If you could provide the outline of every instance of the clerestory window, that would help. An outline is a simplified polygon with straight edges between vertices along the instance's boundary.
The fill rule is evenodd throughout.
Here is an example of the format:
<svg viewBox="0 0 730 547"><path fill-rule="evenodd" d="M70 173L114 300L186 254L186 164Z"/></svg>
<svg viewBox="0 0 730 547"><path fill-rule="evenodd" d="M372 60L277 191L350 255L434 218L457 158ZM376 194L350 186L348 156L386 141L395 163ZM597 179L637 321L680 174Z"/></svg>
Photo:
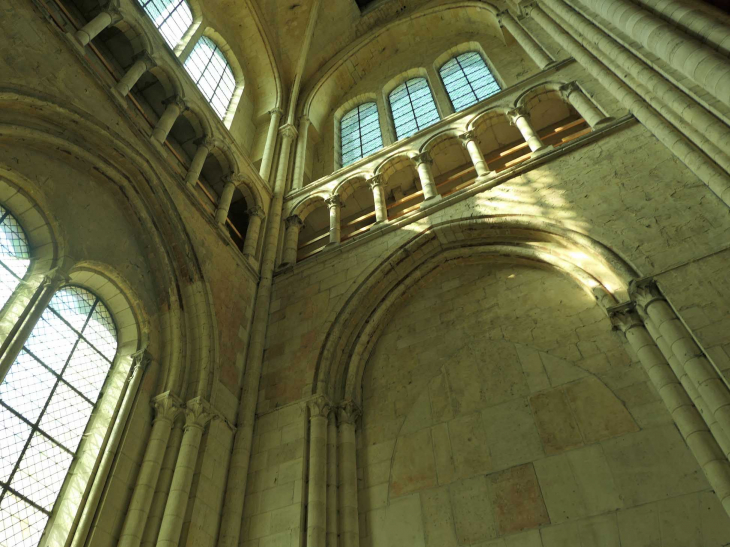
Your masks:
<svg viewBox="0 0 730 547"><path fill-rule="evenodd" d="M0 205L0 309L2 309L18 286L28 270L30 263L30 250L25 233L14 217L4 208Z"/></svg>
<svg viewBox="0 0 730 547"><path fill-rule="evenodd" d="M117 350L117 331L108 309L96 295L81 287L67 286L58 290L41 316L0 385L0 545L19 547L36 547L39 543L114 360Z"/></svg>
<svg viewBox="0 0 730 547"><path fill-rule="evenodd" d="M210 38L204 36L199 39L189 57L185 62L184 67L219 117L223 119L231 102L235 88L235 79L226 57L220 49Z"/></svg>
<svg viewBox="0 0 730 547"><path fill-rule="evenodd" d="M453 58L444 64L439 71L455 111L459 112L499 92L501 89L480 54L476 52L467 52Z"/></svg>
<svg viewBox="0 0 730 547"><path fill-rule="evenodd" d="M169 46L173 48L177 46L184 35L193 22L193 17L190 8L185 0L139 0L140 4L152 21Z"/></svg>
<svg viewBox="0 0 730 547"><path fill-rule="evenodd" d="M365 157L382 148L383 144L377 107L375 102L369 102L360 105L347 113L342 118L340 124L341 148L341 159L342 167L348 166L358 160Z"/></svg>
<svg viewBox="0 0 730 547"><path fill-rule="evenodd" d="M425 128L430 126L439 121L440 117L426 78L414 78L398 86L390 93L389 98L396 134L398 139L406 138Z"/></svg>

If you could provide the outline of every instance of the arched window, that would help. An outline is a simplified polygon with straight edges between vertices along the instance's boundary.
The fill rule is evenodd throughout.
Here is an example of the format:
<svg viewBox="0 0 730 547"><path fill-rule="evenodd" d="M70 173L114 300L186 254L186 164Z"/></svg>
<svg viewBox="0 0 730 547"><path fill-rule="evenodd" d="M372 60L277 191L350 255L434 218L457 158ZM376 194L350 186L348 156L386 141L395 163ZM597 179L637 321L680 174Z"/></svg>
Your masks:
<svg viewBox="0 0 730 547"><path fill-rule="evenodd" d="M193 17L190 8L185 0L139 0L140 4L152 21L170 47L173 48L178 44L187 30L193 24Z"/></svg>
<svg viewBox="0 0 730 547"><path fill-rule="evenodd" d="M199 39L184 65L190 76L221 119L223 119L233 96L235 85L235 79L232 71L224 55L220 49L210 38L204 36Z"/></svg>
<svg viewBox="0 0 730 547"><path fill-rule="evenodd" d="M68 285L57 292L40 318L0 386L0 545L12 545L16 547L34 547L38 544L113 362L117 349L117 331L109 312L99 298L85 289Z"/></svg>
<svg viewBox="0 0 730 547"><path fill-rule="evenodd" d="M439 121L439 114L426 78L414 78L398 86L390 93L389 98L397 138L401 139L412 135L419 131Z"/></svg>
<svg viewBox="0 0 730 547"><path fill-rule="evenodd" d="M494 94L498 93L501 89L480 54L476 52L467 52L453 58L444 64L439 71L453 106L456 112L463 110Z"/></svg>
<svg viewBox="0 0 730 547"><path fill-rule="evenodd" d="M378 111L375 101L362 104L350 111L342 117L340 125L341 145L341 155L342 167L349 165L360 159L369 155L383 147L382 137L380 129Z"/></svg>
<svg viewBox="0 0 730 547"><path fill-rule="evenodd" d="M0 310L5 305L26 273L30 264L30 251L25 233L12 215L0 205Z"/></svg>

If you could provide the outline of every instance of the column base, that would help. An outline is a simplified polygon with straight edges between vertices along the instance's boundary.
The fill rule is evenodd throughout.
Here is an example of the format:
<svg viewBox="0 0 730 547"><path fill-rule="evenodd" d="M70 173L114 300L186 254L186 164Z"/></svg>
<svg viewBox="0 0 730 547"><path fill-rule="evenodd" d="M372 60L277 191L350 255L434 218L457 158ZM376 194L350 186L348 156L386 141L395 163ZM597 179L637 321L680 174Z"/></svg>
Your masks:
<svg viewBox="0 0 730 547"><path fill-rule="evenodd" d="M324 250L329 250L335 247L337 247L342 243L338 242L328 242L323 249Z"/></svg>
<svg viewBox="0 0 730 547"><path fill-rule="evenodd" d="M532 152L531 159L534 158L539 157L548 153L554 150L554 146L552 145L548 145L541 148L536 151Z"/></svg>
<svg viewBox="0 0 730 547"><path fill-rule="evenodd" d="M86 56L86 51L85 46L82 45L76 37L75 33L69 32L65 32L66 36L69 41L77 50L81 55Z"/></svg>
<svg viewBox="0 0 730 547"><path fill-rule="evenodd" d="M128 102L125 96L123 96L115 87L111 87L111 94L114 99L118 104L124 108L128 108Z"/></svg>
<svg viewBox="0 0 730 547"><path fill-rule="evenodd" d="M494 179L497 175L498 174L494 171L490 171L490 172L484 175L483 175L478 176L474 183L480 183L488 181Z"/></svg>
<svg viewBox="0 0 730 547"><path fill-rule="evenodd" d="M369 231L376 231L383 228L387 225L387 221L377 221L369 227Z"/></svg>
<svg viewBox="0 0 730 547"><path fill-rule="evenodd" d="M615 121L615 118L610 116L600 120L595 124L593 128L595 129L599 129L606 126L607 125L609 125Z"/></svg>
<svg viewBox="0 0 730 547"><path fill-rule="evenodd" d="M436 195L422 202L419 206L422 209L424 209L432 206L439 202L442 198L442 196L440 195Z"/></svg>

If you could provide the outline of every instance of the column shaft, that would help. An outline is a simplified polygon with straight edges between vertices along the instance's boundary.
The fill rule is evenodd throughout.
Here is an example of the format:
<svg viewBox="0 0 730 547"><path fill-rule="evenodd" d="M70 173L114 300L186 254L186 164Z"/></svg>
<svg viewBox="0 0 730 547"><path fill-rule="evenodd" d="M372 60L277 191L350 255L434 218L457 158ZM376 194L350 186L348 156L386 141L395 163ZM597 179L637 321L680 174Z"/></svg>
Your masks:
<svg viewBox="0 0 730 547"><path fill-rule="evenodd" d="M591 128L595 128L599 124L611 120L611 118L605 116L582 91L575 83L560 88L564 97L590 126Z"/></svg>
<svg viewBox="0 0 730 547"><path fill-rule="evenodd" d="M286 230L284 238L284 246L282 256L282 266L295 264L297 259L299 233L303 223L297 216L291 216L286 221Z"/></svg>
<svg viewBox="0 0 730 547"><path fill-rule="evenodd" d="M540 46L518 21L514 19L510 13L505 10L499 14L499 20L515 39L517 42L536 64L540 69L544 69L548 65L554 61L551 58Z"/></svg>
<svg viewBox="0 0 730 547"><path fill-rule="evenodd" d="M531 16L579 63L594 77L660 141L668 148L704 183L725 203L730 205L730 179L727 174L708 160L706 156L691 146L682 135L665 120L650 108L637 94L627 87L611 72L591 55L569 34L538 6L532 6ZM558 0L539 0L543 3L563 3Z"/></svg>
<svg viewBox="0 0 730 547"><path fill-rule="evenodd" d="M178 100L173 100L168 103L166 109L154 129L151 137L162 145L168 137L169 133L182 110L182 103Z"/></svg>
<svg viewBox="0 0 730 547"><path fill-rule="evenodd" d="M422 188L424 197L424 201L441 198L436 187L436 186L431 167L433 161L428 152L423 152L413 158L416 164L417 170Z"/></svg>
<svg viewBox="0 0 730 547"><path fill-rule="evenodd" d="M268 180L271 172L273 157L280 120L283 113L281 109L276 108L270 111L270 121L264 150L260 167L260 175L264 180Z"/></svg>
<svg viewBox="0 0 730 547"><path fill-rule="evenodd" d="M208 155L212 147L212 143L204 140L199 145L193 158L185 180L186 185L190 187L191 189L195 187L199 178Z"/></svg>
<svg viewBox="0 0 730 547"><path fill-rule="evenodd" d="M383 185L382 179L379 175L370 180L370 186L373 192L374 203L376 219L376 224L387 222L388 218L387 213L387 207L385 195L385 191Z"/></svg>
<svg viewBox="0 0 730 547"><path fill-rule="evenodd" d="M338 514L337 493L338 477L337 473L338 469L337 460L337 431L336 416L334 412L330 412L328 419L327 442L327 515L326 519L327 529L327 547L338 547Z"/></svg>
<svg viewBox="0 0 730 547"><path fill-rule="evenodd" d="M339 491L340 513L340 533L341 547L359 547L359 521L357 499L357 478L356 457L355 424L341 421L339 425L339 458L340 486Z"/></svg>
<svg viewBox="0 0 730 547"><path fill-rule="evenodd" d="M533 153L542 150L545 146L527 118L521 111L512 111L510 114L514 125L516 126L527 143L530 149Z"/></svg>
<svg viewBox="0 0 730 547"><path fill-rule="evenodd" d="M310 419L309 476L307 510L307 545L325 547L327 534L327 430L328 426L326 414L329 408L317 406L316 411L313 407Z"/></svg>
<svg viewBox="0 0 730 547"><path fill-rule="evenodd" d="M76 31L75 36L81 46L87 46L98 34L104 30L114 22L122 18L116 9L102 11L93 19L80 29Z"/></svg>
<svg viewBox="0 0 730 547"><path fill-rule="evenodd" d="M490 171L487 162L486 162L473 132L468 132L461 135L460 136L462 143L466 149L475 168L478 177L485 177L489 175Z"/></svg>
<svg viewBox="0 0 730 547"><path fill-rule="evenodd" d="M129 93L132 88L138 81L141 76L152 66L152 62L148 55L143 55L136 60L126 73L120 80L114 88L124 97Z"/></svg>
<svg viewBox="0 0 730 547"><path fill-rule="evenodd" d="M340 243L341 235L341 204L338 196L333 196L327 200L326 200L329 211L330 228L329 231L329 244L335 245Z"/></svg>
<svg viewBox="0 0 730 547"><path fill-rule="evenodd" d="M255 257L262 220L264 216L264 210L257 206L252 208L248 211L249 221L242 252L244 256L252 258Z"/></svg>
<svg viewBox="0 0 730 547"><path fill-rule="evenodd" d="M215 219L218 224L224 225L228 216L233 196L236 188L236 181L232 179L227 181L221 194L215 214Z"/></svg>
<svg viewBox="0 0 730 547"><path fill-rule="evenodd" d="M308 117L302 116L299 126L299 133L296 150L295 160L295 164L293 172L293 177L292 190L295 191L304 187L304 175L306 162L308 143L308 130L310 125L310 121Z"/></svg>
<svg viewBox="0 0 730 547"><path fill-rule="evenodd" d="M626 0L579 0L583 5L610 22L651 52L682 73L726 105L730 105L730 60L724 57L680 30L633 3Z"/></svg>

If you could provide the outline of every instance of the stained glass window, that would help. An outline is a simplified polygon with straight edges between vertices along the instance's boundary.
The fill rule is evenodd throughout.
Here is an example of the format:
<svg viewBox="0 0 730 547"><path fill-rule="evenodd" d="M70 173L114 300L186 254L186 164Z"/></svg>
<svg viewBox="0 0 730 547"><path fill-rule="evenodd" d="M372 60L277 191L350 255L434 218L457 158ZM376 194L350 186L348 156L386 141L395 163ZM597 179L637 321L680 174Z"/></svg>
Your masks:
<svg viewBox="0 0 730 547"><path fill-rule="evenodd" d="M28 270L30 263L30 251L25 234L15 218L4 208L0 205L0 310L5 305Z"/></svg>
<svg viewBox="0 0 730 547"><path fill-rule="evenodd" d="M500 91L501 89L480 54L476 52L469 52L454 57L441 67L440 74L448 93L449 97L456 112L463 110Z"/></svg>
<svg viewBox="0 0 730 547"><path fill-rule="evenodd" d="M192 52L184 64L185 68L195 83L221 119L225 116L227 110L233 95L235 87L235 79L228 63L223 53L213 41L204 35L196 44Z"/></svg>
<svg viewBox="0 0 730 547"><path fill-rule="evenodd" d="M341 148L342 166L344 167L381 149L383 145L379 122L379 118L376 103L371 102L360 105L343 116L340 126L341 130Z"/></svg>
<svg viewBox="0 0 730 547"><path fill-rule="evenodd" d="M414 78L400 85L391 92L389 97L397 138L401 139L412 135L419 131L439 121L439 115L428 84L426 78Z"/></svg>
<svg viewBox="0 0 730 547"><path fill-rule="evenodd" d="M116 328L107 307L94 294L80 287L68 286L56 292L0 386L0 546L37 547L114 359L117 348Z"/></svg>
<svg viewBox="0 0 730 547"><path fill-rule="evenodd" d="M173 48L178 45L183 36L192 23L193 19L191 11L185 0L139 0L140 4L143 8L170 47Z"/></svg>

